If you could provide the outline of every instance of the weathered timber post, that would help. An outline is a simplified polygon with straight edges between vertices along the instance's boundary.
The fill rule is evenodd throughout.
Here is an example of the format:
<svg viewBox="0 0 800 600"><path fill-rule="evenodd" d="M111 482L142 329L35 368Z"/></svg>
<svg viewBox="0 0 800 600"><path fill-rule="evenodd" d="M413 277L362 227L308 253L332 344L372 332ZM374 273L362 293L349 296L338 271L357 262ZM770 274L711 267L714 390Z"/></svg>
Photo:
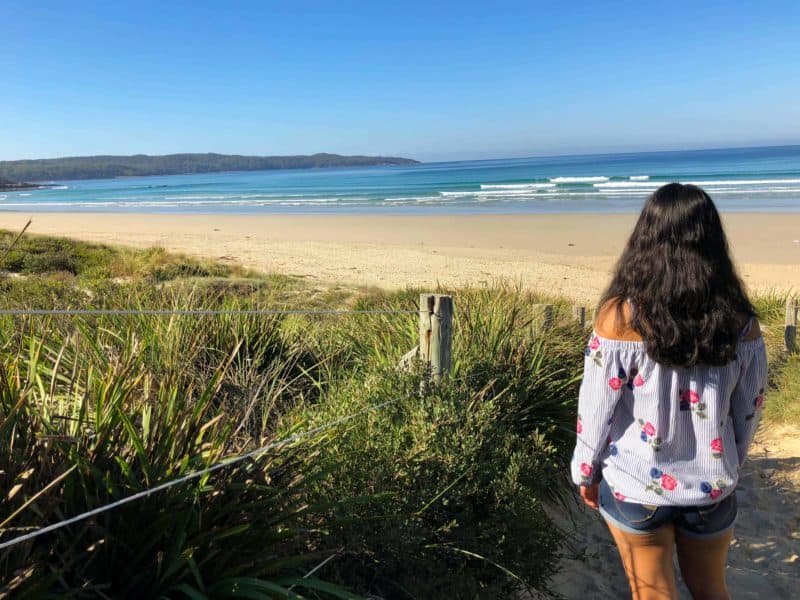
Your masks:
<svg viewBox="0 0 800 600"><path fill-rule="evenodd" d="M797 319L797 308L795 299L791 297L787 300L785 318L784 341L785 350L789 353L794 353L796 349Z"/></svg>
<svg viewBox="0 0 800 600"><path fill-rule="evenodd" d="M572 315L574 320L580 324L581 328L585 328L586 324L586 308L583 306L574 305L572 308Z"/></svg>
<svg viewBox="0 0 800 600"><path fill-rule="evenodd" d="M420 294L419 331L420 336L419 353L419 358L426 365L433 380L438 381L447 376L451 366L453 321L453 301L451 296L435 294Z"/></svg>
<svg viewBox="0 0 800 600"><path fill-rule="evenodd" d="M535 304L533 307L533 312L534 316L532 324L532 331L534 338L552 327L554 319L554 313L553 306L548 304Z"/></svg>

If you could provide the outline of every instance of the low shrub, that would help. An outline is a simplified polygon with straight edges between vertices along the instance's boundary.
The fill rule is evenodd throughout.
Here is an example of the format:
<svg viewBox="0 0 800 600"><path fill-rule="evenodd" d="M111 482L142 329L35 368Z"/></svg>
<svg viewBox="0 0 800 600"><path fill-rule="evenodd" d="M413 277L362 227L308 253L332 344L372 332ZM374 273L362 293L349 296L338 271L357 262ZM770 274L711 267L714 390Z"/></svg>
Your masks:
<svg viewBox="0 0 800 600"><path fill-rule="evenodd" d="M454 340L454 367L451 378L420 393L420 373L403 375L385 360L388 338L413 340L416 322L395 319L393 329L382 319L377 326L345 326L336 339L357 339L363 358L351 364L351 377L332 384L332 390L318 403L295 411L288 422L309 427L376 404L394 403L348 425L346 431L329 437L320 454L341 464L316 486L320 502L363 494L381 496L381 503L349 504L336 510L336 525L326 542L342 550L344 558L326 567L325 574L348 588L386 598L509 598L522 587L544 591L556 565L563 534L548 516L545 506L560 503L570 494L564 469L574 437L574 402L582 360L583 330L567 325L538 340L531 335L531 306L524 297L469 290L459 292ZM404 346L395 344L388 354L397 358ZM396 296L406 308L407 293ZM398 336L395 328L406 330Z"/></svg>

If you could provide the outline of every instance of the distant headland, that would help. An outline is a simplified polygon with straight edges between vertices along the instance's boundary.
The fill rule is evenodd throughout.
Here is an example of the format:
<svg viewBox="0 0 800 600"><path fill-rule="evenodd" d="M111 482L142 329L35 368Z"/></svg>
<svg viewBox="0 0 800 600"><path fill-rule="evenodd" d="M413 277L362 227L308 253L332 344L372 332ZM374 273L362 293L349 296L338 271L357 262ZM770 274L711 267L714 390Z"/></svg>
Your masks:
<svg viewBox="0 0 800 600"><path fill-rule="evenodd" d="M4 186L33 185L11 183L22 181L50 181L164 175L284 169L377 166L419 164L416 160L406 158L375 156L346 156L325 153L291 156L251 156L191 153L156 156L143 155L117 156L112 155L9 161L0 161L0 189ZM15 187L9 189L22 189Z"/></svg>
<svg viewBox="0 0 800 600"><path fill-rule="evenodd" d="M43 186L39 185L25 182L16 182L0 177L0 192L17 191L27 190L32 189L37 189Z"/></svg>

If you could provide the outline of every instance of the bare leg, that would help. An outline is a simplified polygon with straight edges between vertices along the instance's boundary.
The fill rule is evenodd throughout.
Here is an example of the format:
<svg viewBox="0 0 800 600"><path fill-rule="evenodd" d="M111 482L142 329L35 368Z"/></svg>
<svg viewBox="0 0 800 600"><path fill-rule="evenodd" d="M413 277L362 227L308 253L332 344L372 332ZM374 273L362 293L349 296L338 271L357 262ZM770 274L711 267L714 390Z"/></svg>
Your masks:
<svg viewBox="0 0 800 600"><path fill-rule="evenodd" d="M684 580L694 600L730 600L725 580L725 572L729 547L733 536L733 529L712 538L696 539L677 533L677 550L680 569Z"/></svg>
<svg viewBox="0 0 800 600"><path fill-rule="evenodd" d="M636 534L628 533L609 525L609 529L617 545L630 586L633 600L677 600L678 596L673 561L673 555L675 544L675 529L671 523L661 527L650 533Z"/></svg>

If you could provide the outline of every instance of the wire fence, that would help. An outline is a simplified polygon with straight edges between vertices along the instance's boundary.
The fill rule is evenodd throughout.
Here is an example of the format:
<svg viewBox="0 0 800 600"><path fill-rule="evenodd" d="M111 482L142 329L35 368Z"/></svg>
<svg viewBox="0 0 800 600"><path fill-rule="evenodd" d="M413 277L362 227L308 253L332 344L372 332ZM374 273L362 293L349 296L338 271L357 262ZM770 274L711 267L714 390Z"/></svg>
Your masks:
<svg viewBox="0 0 800 600"><path fill-rule="evenodd" d="M8 548L111 510L134 501L147 497L153 494L201 477L229 466L252 458L256 458L271 450L297 442L372 412L378 411L403 400L404 396L373 405L325 424L265 445L243 454L224 459L208 467L194 471L175 479L141 491L112 502L63 520L0 543L0 551Z"/></svg>
<svg viewBox="0 0 800 600"><path fill-rule="evenodd" d="M4 542L0 542L0 550L6 549L62 528L112 510L116 508L178 485L204 476L239 462L258 457L271 450L303 440L369 413L383 409L405 399L401 397L372 406L322 425L270 443L243 454L224 459L208 467L191 472L182 476L52 524L34 530ZM374 309L352 310L330 309L129 309L0 309L0 316L197 316L271 316L294 315L331 315L335 316L358 315L418 315L420 310L394 310ZM307 577L334 557L333 554L308 573Z"/></svg>
<svg viewBox="0 0 800 600"><path fill-rule="evenodd" d="M353 310L321 309L246 309L242 310L182 309L69 309L0 309L0 316L128 316L135 315L158 316L272 316L287 315L406 315L419 315L419 310L381 310L377 309Z"/></svg>

